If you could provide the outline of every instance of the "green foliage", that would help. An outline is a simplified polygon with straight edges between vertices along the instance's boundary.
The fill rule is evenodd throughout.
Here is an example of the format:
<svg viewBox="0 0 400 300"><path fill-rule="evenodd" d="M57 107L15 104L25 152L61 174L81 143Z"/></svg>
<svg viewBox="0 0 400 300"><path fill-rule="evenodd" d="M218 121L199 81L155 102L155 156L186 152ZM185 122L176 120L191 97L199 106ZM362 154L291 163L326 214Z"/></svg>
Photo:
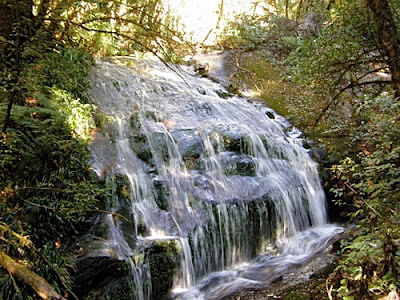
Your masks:
<svg viewBox="0 0 400 300"><path fill-rule="evenodd" d="M330 277L335 279L334 281L328 280L327 282L330 296L341 299L360 299L371 298L375 294L386 294L393 290L397 290L399 286L399 272L398 257L400 253L390 233L385 235L382 231L378 230L374 232L364 231L350 243L345 242L340 262L335 271Z"/></svg>
<svg viewBox="0 0 400 300"><path fill-rule="evenodd" d="M94 54L99 54L103 56L118 55L125 55L137 52L144 52L160 53L167 49L170 51L182 45L183 37L178 30L178 20L170 15L162 1L156 0L122 1L98 2L97 1L73 1L67 6L60 2L58 6L49 8L47 13L47 17L52 20L52 24L63 33L64 40L74 46L84 47Z"/></svg>
<svg viewBox="0 0 400 300"><path fill-rule="evenodd" d="M352 127L356 126L353 116L359 101L355 95L362 93L370 95L376 95L387 81L385 75L380 72L386 67L385 62L377 46L377 36L368 10L362 1L345 1L335 6L331 13L331 21L321 28L317 36L303 37L298 48L292 52L288 59L293 75L292 80L298 84L308 88L312 93L309 97L301 99L299 103L303 110L311 112L307 119L311 120L308 130L313 131L320 136L325 136L329 137L336 136L348 137Z"/></svg>
<svg viewBox="0 0 400 300"><path fill-rule="evenodd" d="M284 16L287 18L298 21L308 14L320 11L325 11L328 7L329 0L275 0L264 0L265 5L264 8L267 15Z"/></svg>
<svg viewBox="0 0 400 300"><path fill-rule="evenodd" d="M356 160L348 158L335 170L336 175L341 181L342 189L336 188L336 191L340 191L352 189L357 192L357 197L368 199L368 207L361 206L363 213L368 215L374 221L377 217L382 223L389 217L395 223L399 221L393 211L397 210L398 203L400 176L399 161L400 163L400 143L398 137L398 133L400 129L399 119L400 111L399 103L393 101L392 97L385 94L378 97L365 97L359 105L357 109L357 115L359 126L351 133L353 145L358 145L361 150Z"/></svg>
<svg viewBox="0 0 400 300"><path fill-rule="evenodd" d="M392 97L386 94L376 97L364 97L357 108L357 114L359 125L356 131L352 132L353 143L358 144L362 150L356 159L345 158L341 165L335 167L334 174L339 181L334 191L338 197L352 197L356 210L352 213L352 217L359 220L362 231L355 240L351 242L344 248L345 252L339 265L338 270L344 280L336 291L344 296L351 292L357 295L372 294L372 290L378 290L383 293L400 287L399 264L400 254L396 240L400 239L399 216L400 204L398 200L400 195L400 142L398 136L399 128L400 104L393 101Z"/></svg>
<svg viewBox="0 0 400 300"><path fill-rule="evenodd" d="M293 50L297 48L296 28L296 22L293 21L284 17L259 17L243 15L227 25L219 39L219 43L226 48L240 48L246 50L264 49L268 51L271 56L280 59L284 58Z"/></svg>
<svg viewBox="0 0 400 300"><path fill-rule="evenodd" d="M93 65L93 60L91 56L85 52L79 49L60 47L45 55L44 59L39 62L37 66L42 74L43 75L38 77L38 70L36 69L31 70L32 74L27 74L28 76L32 75L33 84L36 86L45 86L60 90L63 90L70 94L72 98L78 99L83 103L88 103L88 98L87 91L90 85L90 82L88 77L90 65ZM43 80L43 83L37 80Z"/></svg>
<svg viewBox="0 0 400 300"><path fill-rule="evenodd" d="M34 271L45 278L60 292L66 291L70 293L69 271L72 264L66 259L64 251L73 237L81 235L88 229L95 211L102 207L101 201L107 194L107 188L91 169L89 165L90 155L86 144L90 131L94 126L92 115L93 107L87 103L88 71L92 60L80 51L62 48L56 52L44 55L42 59L30 64L21 74L19 85L23 85L25 105L15 105L12 111L11 120L7 133L2 135L0 146L1 179L0 194L0 224L9 230L0 230L1 246L7 247L9 255L22 261ZM34 292L23 286L17 288L6 274L1 280L6 283L0 286L0 295L7 299L19 289L22 297L27 300ZM6 104L0 105L0 117L5 116Z"/></svg>
<svg viewBox="0 0 400 300"><path fill-rule="evenodd" d="M386 294L391 290L399 288L399 259L398 242L400 233L398 212L400 208L398 200L400 195L400 145L398 134L400 127L399 117L400 113L399 103L394 100L384 71L387 65L379 50L378 38L368 10L362 1L342 1L334 6L331 11L330 22L313 37L303 37L299 46L288 58L293 75L292 80L301 86L308 88L311 93L308 99L304 97L298 99L297 106L310 112L307 119L314 127L307 131L332 140L340 138L341 143L333 146L336 152L342 159L341 163L332 167L331 190L335 202L348 210L353 221L358 224L357 237L351 241L344 242L342 254L337 269L330 277L328 288L329 297L343 299L372 299L374 294ZM294 124L302 121L294 116ZM348 157L342 155L347 153Z"/></svg>
<svg viewBox="0 0 400 300"><path fill-rule="evenodd" d="M376 46L373 26L369 20L368 12L360 1L349 1L345 4L339 6L331 16L332 21L329 25L321 28L319 34L315 37L306 37L302 39L301 46L292 55L290 61L294 67L299 80L309 84L317 79L322 89L321 83L333 84L336 80L344 80L355 74L358 67L362 67L367 68L368 61L360 61L370 55L369 51L376 50ZM372 56L371 61L377 57Z"/></svg>
<svg viewBox="0 0 400 300"><path fill-rule="evenodd" d="M69 93L63 90L53 89L52 90L55 99L54 103L55 102L58 107L59 111L66 115L66 120L68 124L71 129L77 136L86 141L89 139L91 130L95 127L95 124L92 115L94 109L93 105L89 104L82 104L80 99L76 99L72 97Z"/></svg>

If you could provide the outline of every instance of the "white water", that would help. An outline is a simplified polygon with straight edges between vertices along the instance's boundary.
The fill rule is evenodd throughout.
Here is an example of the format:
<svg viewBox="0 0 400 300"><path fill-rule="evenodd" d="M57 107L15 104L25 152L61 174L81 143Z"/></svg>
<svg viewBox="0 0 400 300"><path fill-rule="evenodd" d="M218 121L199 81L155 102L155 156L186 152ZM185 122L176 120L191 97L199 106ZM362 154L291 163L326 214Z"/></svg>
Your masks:
<svg viewBox="0 0 400 300"><path fill-rule="evenodd" d="M302 147L297 132L285 133L287 126L280 118L270 119L266 114L267 108L253 104L241 97L220 98L217 92L224 90L221 86L206 79L196 77L189 68L173 71L157 61L122 59L129 67L105 62L99 63L92 73L92 97L99 110L111 118L95 136L91 147L96 171L101 175L123 174L129 180L131 213L134 225L134 231L122 233L118 225L111 221L109 238L121 257L128 257L145 247L147 240L166 239L175 240L181 251L180 269L175 279L173 297L181 299L219 299L243 287L256 286L270 282L288 270L294 264L303 263L325 248L332 237L341 230L327 223L324 194L318 178L317 166ZM138 300L151 299L151 293L142 289L144 275L149 280L150 274L141 271L146 264L144 260L132 261ZM160 195L157 185L162 185L163 210L157 205ZM276 255L266 254L273 248ZM135 242L127 242L130 234Z"/></svg>

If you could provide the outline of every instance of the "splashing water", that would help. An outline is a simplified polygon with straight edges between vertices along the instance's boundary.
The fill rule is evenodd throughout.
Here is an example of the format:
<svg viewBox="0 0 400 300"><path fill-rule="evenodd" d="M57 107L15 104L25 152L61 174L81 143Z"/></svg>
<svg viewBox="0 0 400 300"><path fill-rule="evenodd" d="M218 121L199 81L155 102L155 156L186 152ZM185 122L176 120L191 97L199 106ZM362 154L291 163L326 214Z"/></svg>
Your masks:
<svg viewBox="0 0 400 300"><path fill-rule="evenodd" d="M219 299L244 286L254 286L270 282L295 264L306 262L310 257L326 248L329 241L341 229L327 224L325 201L316 166L302 146L298 131L294 129L287 134L288 126L280 116L270 119L266 113L268 109L237 96L221 97L226 92L222 86L207 79L196 77L189 67L167 67L158 61L123 58L118 64L107 62L98 63L92 73L92 97L100 112L107 116L103 126L96 134L91 145L94 160L93 166L99 175L123 174L128 179L130 206L134 227L131 233L122 233L116 225L108 238L118 244L120 256L130 257L149 240L164 239L175 240L181 251L180 269L174 281L174 297L178 299ZM150 277L149 272L137 271L134 275L138 300L151 299L151 293L141 290L141 274ZM132 261L133 270L142 270L143 260ZM132 235L134 242L125 241L127 235ZM276 250L274 255L267 255L272 247Z"/></svg>

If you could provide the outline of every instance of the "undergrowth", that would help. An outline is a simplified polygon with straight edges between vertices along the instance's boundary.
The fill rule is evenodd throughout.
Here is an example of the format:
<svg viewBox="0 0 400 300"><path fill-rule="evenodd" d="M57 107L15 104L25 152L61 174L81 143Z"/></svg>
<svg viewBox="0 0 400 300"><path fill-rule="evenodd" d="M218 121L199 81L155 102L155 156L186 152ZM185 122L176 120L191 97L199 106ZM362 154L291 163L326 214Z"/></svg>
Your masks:
<svg viewBox="0 0 400 300"><path fill-rule="evenodd" d="M87 148L87 142L94 124L92 117L93 106L88 103L88 72L93 60L90 56L79 50L60 47L53 52L48 53L25 68L21 78L23 97L22 101L13 107L9 129L0 138L0 244L7 254L48 280L59 293L65 295L72 294L69 273L74 264L66 256L65 251L70 243L88 229L95 210L102 207L102 200L107 192L103 184L88 165L90 155ZM2 273L0 277L0 299L32 299L36 297L29 287L16 282L9 274ZM7 102L4 94L0 107L0 121L4 120Z"/></svg>

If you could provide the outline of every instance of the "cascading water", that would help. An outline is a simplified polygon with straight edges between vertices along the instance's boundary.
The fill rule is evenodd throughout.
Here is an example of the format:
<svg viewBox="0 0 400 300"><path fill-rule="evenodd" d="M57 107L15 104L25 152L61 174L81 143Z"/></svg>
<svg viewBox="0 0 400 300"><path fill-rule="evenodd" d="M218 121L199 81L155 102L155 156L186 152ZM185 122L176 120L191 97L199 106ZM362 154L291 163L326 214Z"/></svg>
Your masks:
<svg viewBox="0 0 400 300"><path fill-rule="evenodd" d="M173 285L171 297L179 299L220 299L241 287L268 283L292 265L303 262L325 247L332 236L339 232L338 227L327 225L324 193L319 182L317 167L301 144L296 130L286 133L287 126L277 115L273 120L266 115L268 108L254 104L238 96L225 97L226 93L222 86L207 79L195 76L189 67L167 67L158 61L123 58L118 63L102 62L97 64L92 73L92 98L106 121L94 136L91 148L94 160L93 166L99 175L122 174L129 183L130 215L134 224L131 231L119 229L124 221L109 217L109 242L116 247L120 259L131 259L136 295L138 300L151 299L151 294L142 286L151 287L150 281L144 283L143 276L148 279L152 274L146 259L135 259L152 240L174 240L180 251L180 263ZM272 248L276 249L273 255L267 255ZM116 211L120 204L110 208Z"/></svg>

